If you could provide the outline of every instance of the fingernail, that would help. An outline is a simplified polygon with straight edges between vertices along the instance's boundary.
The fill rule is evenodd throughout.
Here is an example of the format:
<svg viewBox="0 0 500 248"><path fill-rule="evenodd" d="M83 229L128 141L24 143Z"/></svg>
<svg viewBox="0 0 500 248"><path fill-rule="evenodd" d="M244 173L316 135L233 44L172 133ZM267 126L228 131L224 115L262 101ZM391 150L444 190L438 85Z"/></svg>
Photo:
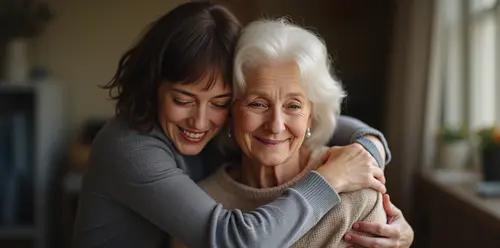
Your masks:
<svg viewBox="0 0 500 248"><path fill-rule="evenodd" d="M356 223L354 224L353 225L354 230L355 229L359 229L359 225L360 224Z"/></svg>
<svg viewBox="0 0 500 248"><path fill-rule="evenodd" d="M351 241L352 240L352 236L348 234L346 234L345 237L346 241Z"/></svg>

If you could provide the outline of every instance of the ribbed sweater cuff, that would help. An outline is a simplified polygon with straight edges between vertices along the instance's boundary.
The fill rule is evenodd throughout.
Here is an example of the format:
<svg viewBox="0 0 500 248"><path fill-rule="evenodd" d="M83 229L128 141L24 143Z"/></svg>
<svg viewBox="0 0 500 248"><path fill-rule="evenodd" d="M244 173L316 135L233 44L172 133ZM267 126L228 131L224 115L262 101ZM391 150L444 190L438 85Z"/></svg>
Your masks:
<svg viewBox="0 0 500 248"><path fill-rule="evenodd" d="M338 194L323 177L315 171L311 171L308 175L301 179L293 188L301 194L312 207L316 218L318 219L320 218L341 201L340 197Z"/></svg>
<svg viewBox="0 0 500 248"><path fill-rule="evenodd" d="M385 152L385 165L389 164L392 158L392 157L387 141L382 133L375 129L371 128L361 128L356 131L351 137L351 143L352 143L356 142L356 140L367 135L372 135L378 138L381 142L384 148ZM372 154L377 153L380 158L381 158L380 152L376 148L374 149L365 145L366 144L359 143L362 145Z"/></svg>
<svg viewBox="0 0 500 248"><path fill-rule="evenodd" d="M362 145L375 159L378 165L378 166L382 168L383 164L383 159L376 145L370 140L364 137L361 137L357 139L354 141Z"/></svg>

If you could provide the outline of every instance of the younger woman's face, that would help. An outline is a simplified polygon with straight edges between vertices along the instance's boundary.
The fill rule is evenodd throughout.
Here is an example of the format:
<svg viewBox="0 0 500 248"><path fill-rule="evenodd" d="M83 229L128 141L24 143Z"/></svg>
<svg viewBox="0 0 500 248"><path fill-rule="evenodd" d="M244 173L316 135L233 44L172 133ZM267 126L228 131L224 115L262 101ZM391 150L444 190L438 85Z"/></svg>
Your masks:
<svg viewBox="0 0 500 248"><path fill-rule="evenodd" d="M231 102L231 90L229 86L224 83L220 75L211 89L205 89L210 77L206 77L198 83L190 84L183 84L179 83L169 84L166 83L159 87L158 97L159 111L158 115L160 124L163 130L173 143L179 152L185 155L195 155L201 152L206 145L221 129L224 125L228 117L229 106Z"/></svg>

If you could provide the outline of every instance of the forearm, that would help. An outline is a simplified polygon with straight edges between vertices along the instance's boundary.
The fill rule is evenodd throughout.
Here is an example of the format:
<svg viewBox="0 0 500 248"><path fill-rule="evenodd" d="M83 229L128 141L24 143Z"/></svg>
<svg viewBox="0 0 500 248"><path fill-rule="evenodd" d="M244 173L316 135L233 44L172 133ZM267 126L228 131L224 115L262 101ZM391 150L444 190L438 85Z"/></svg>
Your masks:
<svg viewBox="0 0 500 248"><path fill-rule="evenodd" d="M310 229L332 208L341 200L325 179L313 172L306 177L293 188L286 190L284 194L276 200L253 211L244 213L236 209L231 210L225 209L211 198L179 169L173 168L166 172L153 183L149 177L143 178L148 181L134 181L122 184L114 190L114 195L121 203L148 220L162 230L189 247L288 247Z"/></svg>
<svg viewBox="0 0 500 248"><path fill-rule="evenodd" d="M289 247L308 231L335 205L339 203L340 199L336 193L331 189L327 182L315 173L311 173L310 175L300 182L292 189L287 190L284 194L276 200L268 204L248 213L243 213L238 210L229 211L225 210L219 205L212 222L210 231L211 247Z"/></svg>

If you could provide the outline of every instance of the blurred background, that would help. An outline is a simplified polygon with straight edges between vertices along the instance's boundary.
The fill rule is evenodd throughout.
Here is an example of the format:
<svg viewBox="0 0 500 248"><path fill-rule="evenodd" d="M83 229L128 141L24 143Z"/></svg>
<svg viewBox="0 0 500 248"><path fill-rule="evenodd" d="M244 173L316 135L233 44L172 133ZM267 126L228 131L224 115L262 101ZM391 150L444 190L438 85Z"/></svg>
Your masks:
<svg viewBox="0 0 500 248"><path fill-rule="evenodd" d="M343 106L343 114L356 117L386 134L394 159L386 169L388 189L393 202L401 208L415 231L414 247L500 247L500 129L500 93L500 0L220 0L214 2L227 6L244 23L263 17L288 16L297 23L314 30L324 38L333 59L336 72L347 90L348 97ZM121 55L136 40L147 24L186 0L0 0L0 247L69 247L80 184L93 138L101 127L114 113L114 102L107 100L107 92L98 88L111 79Z"/></svg>

